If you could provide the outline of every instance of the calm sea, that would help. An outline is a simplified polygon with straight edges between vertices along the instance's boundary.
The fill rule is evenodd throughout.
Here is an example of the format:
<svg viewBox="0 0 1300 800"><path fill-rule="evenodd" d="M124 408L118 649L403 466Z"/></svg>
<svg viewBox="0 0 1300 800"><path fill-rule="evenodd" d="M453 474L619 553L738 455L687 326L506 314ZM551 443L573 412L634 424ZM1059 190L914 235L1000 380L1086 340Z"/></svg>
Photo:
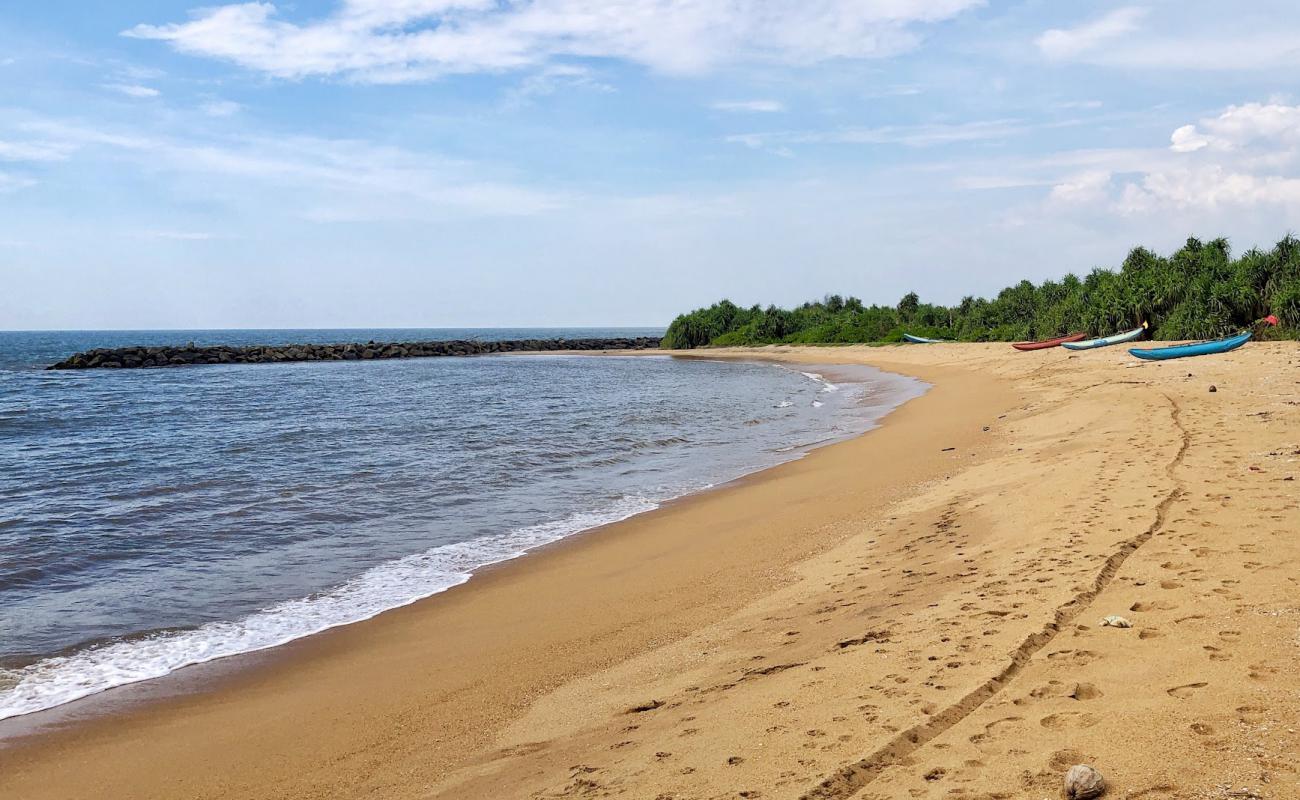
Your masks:
<svg viewBox="0 0 1300 800"><path fill-rule="evenodd" d="M336 342L464 338L491 339L658 335L656 329L446 329L0 333L0 720L225 656L264 649L415 601L463 582L477 569L577 532L647 511L669 500L799 456L811 447L867 430L889 409L922 391L922 384L866 368L790 369L770 364L671 359L663 356L589 357L551 355L216 366L149 370L46 372L40 368L82 349L132 344Z"/></svg>

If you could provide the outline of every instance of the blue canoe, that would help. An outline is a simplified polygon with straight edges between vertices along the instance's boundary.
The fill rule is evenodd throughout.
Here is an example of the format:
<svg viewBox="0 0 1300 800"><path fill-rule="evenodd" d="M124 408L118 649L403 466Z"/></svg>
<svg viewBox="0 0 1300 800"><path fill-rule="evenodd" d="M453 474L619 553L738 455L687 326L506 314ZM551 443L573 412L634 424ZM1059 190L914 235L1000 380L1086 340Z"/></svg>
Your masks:
<svg viewBox="0 0 1300 800"><path fill-rule="evenodd" d="M1130 354L1139 358L1150 360L1161 360L1184 357L1228 352L1241 346L1251 339L1253 334L1248 331L1233 336L1215 340L1166 347L1147 349L1129 349Z"/></svg>
<svg viewBox="0 0 1300 800"><path fill-rule="evenodd" d="M946 340L937 339L922 337L904 333L903 337L906 342L922 344L937 343L944 343Z"/></svg>
<svg viewBox="0 0 1300 800"><path fill-rule="evenodd" d="M1076 342L1065 342L1060 346L1072 350L1085 350L1130 342L1140 338L1147 326L1143 326L1133 330L1105 337Z"/></svg>

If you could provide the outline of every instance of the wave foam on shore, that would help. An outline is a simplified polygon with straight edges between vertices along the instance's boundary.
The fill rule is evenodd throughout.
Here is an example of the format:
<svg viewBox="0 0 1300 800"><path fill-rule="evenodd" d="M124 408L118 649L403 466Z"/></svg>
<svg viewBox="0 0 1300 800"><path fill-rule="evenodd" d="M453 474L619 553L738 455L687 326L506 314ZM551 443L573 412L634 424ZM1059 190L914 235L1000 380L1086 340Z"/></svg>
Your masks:
<svg viewBox="0 0 1300 800"><path fill-rule="evenodd" d="M215 622L189 630L169 632L114 642L43 660L17 670L0 670L0 700L0 719L34 713L119 686L161 677L181 668L226 657L268 649L339 626L359 622L465 583L477 569L517 557L528 551L585 530L616 522L658 507L658 502L642 496L624 496L602 509L577 513L561 520L530 526L495 537L449 544L379 565L330 591L277 604L239 620Z"/></svg>

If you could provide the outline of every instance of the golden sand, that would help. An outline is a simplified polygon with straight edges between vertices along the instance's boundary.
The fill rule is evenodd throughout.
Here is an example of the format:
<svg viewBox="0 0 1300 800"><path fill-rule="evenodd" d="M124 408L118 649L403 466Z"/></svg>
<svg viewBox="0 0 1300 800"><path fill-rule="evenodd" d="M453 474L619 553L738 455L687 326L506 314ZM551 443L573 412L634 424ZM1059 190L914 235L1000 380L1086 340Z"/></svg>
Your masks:
<svg viewBox="0 0 1300 800"><path fill-rule="evenodd" d="M204 690L20 741L0 751L1 798L829 798L1039 798L1060 796L1062 776L1075 763L1089 763L1106 775L1110 798L1300 797L1300 676L1300 433L1300 350L1290 344L1253 344L1222 357L1139 363L1121 349L1017 353L1002 345L762 349L765 357L817 363L867 363L930 380L934 389L895 412L876 431L726 487L579 537L481 574L462 587L373 620L313 637ZM1129 629L1099 625L1108 614L1127 618Z"/></svg>

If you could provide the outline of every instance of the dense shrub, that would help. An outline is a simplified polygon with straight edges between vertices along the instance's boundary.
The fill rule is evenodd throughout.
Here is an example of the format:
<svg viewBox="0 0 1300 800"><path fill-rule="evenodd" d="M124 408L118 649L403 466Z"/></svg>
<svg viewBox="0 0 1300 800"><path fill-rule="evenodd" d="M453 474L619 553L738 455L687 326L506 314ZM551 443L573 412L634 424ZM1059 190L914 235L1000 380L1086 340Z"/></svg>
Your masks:
<svg viewBox="0 0 1300 800"><path fill-rule="evenodd" d="M1075 331L1104 336L1148 322L1153 338L1166 340L1208 338L1241 330L1271 312L1279 316L1284 326L1268 335L1295 337L1300 329L1300 241L1289 234L1270 251L1251 250L1233 260L1227 240L1218 239L1205 243L1193 238L1167 258L1140 247L1131 251L1118 270L1096 269L1082 279L1074 275L1036 285L1026 280L1002 290L994 300L966 297L953 308L927 304L914 292L906 294L896 306L865 306L859 298L835 295L788 310L772 306L743 309L726 300L675 318L662 342L665 348L778 343L900 342L904 331L922 336L970 341L1007 341L1046 338Z"/></svg>

